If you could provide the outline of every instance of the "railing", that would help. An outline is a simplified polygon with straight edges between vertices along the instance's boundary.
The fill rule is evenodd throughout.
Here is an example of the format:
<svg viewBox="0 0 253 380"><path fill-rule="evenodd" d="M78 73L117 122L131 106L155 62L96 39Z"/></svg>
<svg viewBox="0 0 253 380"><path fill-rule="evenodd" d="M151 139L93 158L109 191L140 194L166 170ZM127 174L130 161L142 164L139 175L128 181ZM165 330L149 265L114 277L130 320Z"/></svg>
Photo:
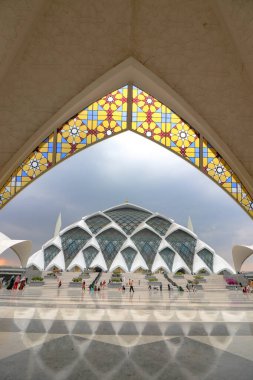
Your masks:
<svg viewBox="0 0 253 380"><path fill-rule="evenodd" d="M94 288L94 287L97 283L102 275L102 271L100 271L96 277L90 285L90 288Z"/></svg>
<svg viewBox="0 0 253 380"><path fill-rule="evenodd" d="M174 286L178 288L179 286L179 285L168 277L167 273L164 273L164 276L166 280Z"/></svg>

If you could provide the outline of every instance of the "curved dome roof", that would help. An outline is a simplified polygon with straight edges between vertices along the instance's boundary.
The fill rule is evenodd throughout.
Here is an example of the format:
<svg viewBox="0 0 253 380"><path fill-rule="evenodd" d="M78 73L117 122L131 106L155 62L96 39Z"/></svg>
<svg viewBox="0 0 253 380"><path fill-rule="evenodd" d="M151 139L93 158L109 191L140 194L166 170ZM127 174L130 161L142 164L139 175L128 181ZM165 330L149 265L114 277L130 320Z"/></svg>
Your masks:
<svg viewBox="0 0 253 380"><path fill-rule="evenodd" d="M22 267L25 267L31 252L32 246L32 245L31 241L27 240L15 240L11 239L7 236L1 232L0 233L0 255L2 254L9 249L12 249L17 255L20 261Z"/></svg>
<svg viewBox="0 0 253 380"><path fill-rule="evenodd" d="M63 270L69 270L78 265L81 269L98 266L103 270L112 271L118 267L126 271L134 271L141 268L153 271L162 268L169 272L175 272L183 269L189 273L195 273L202 269L211 272L218 273L223 270L234 271L227 262L215 253L213 249L203 242L190 230L176 223L171 219L132 204L125 203L106 210L102 212L100 211L86 217L62 230L59 235L44 244L41 250L32 255L28 262L28 266L34 265L41 269L49 269L55 266Z"/></svg>

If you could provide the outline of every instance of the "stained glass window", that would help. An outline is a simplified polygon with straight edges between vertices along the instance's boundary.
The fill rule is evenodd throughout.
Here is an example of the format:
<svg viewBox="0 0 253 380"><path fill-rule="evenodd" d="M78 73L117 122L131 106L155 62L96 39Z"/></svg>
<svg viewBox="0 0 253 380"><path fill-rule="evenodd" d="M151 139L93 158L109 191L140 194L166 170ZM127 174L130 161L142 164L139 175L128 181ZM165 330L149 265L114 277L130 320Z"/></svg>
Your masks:
<svg viewBox="0 0 253 380"><path fill-rule="evenodd" d="M93 103L88 107L84 109L59 128L57 132L57 146L56 161L58 162L64 158L71 155L76 152L103 139L123 131L127 128L127 105L128 87L126 86L105 96L101 99Z"/></svg>
<svg viewBox="0 0 253 380"><path fill-rule="evenodd" d="M143 229L132 236L132 240L134 241L135 245L141 254L149 269L151 270L157 251L161 241L161 238L157 235L151 231L147 229Z"/></svg>
<svg viewBox="0 0 253 380"><path fill-rule="evenodd" d="M95 215L85 220L85 222L88 226L92 233L96 234L98 232L108 224L111 222L110 220L101 215Z"/></svg>
<svg viewBox="0 0 253 380"><path fill-rule="evenodd" d="M83 254L86 265L86 269L87 267L88 269L95 258L98 253L98 250L92 246L90 246L83 250Z"/></svg>
<svg viewBox="0 0 253 380"><path fill-rule="evenodd" d="M210 269L213 273L213 255L210 251L205 248L198 252L199 257L200 257L203 261Z"/></svg>
<svg viewBox="0 0 253 380"><path fill-rule="evenodd" d="M0 191L0 208L2 208L15 194L15 182L16 184L15 176L15 172L14 175L10 177L8 181L6 182L4 186Z"/></svg>
<svg viewBox="0 0 253 380"><path fill-rule="evenodd" d="M170 271L172 271L173 261L174 263L175 252L174 252L168 247L165 248L159 252L160 255L165 262L168 267Z"/></svg>
<svg viewBox="0 0 253 380"><path fill-rule="evenodd" d="M128 247L121 251L121 253L126 263L129 272L131 269L131 267L134 260L137 254L137 250L136 252L133 248L129 247Z"/></svg>
<svg viewBox="0 0 253 380"><path fill-rule="evenodd" d="M204 138L203 145L203 171L209 176L231 195L235 198L248 213L253 217L253 201L252 199L240 181L231 168L226 162L212 146Z"/></svg>
<svg viewBox="0 0 253 380"><path fill-rule="evenodd" d="M47 170L52 166L53 156L53 134L52 134L38 146L18 168L15 174L16 184L16 192L20 191L24 187L30 182Z"/></svg>
<svg viewBox="0 0 253 380"><path fill-rule="evenodd" d="M49 135L14 171L0 190L0 209L21 190L57 163L79 151L97 142L119 133L130 130L158 143L176 153L199 168L234 198L252 218L253 216L253 199L232 169L214 148L192 127L178 115L151 95L135 86L127 85L110 93L99 100L84 108L56 130ZM124 229L129 235L131 230L130 225L125 224Z"/></svg>
<svg viewBox="0 0 253 380"><path fill-rule="evenodd" d="M165 235L167 231L171 224L172 223L163 218L156 216L156 217L149 219L146 223L150 226L157 232L161 235Z"/></svg>
<svg viewBox="0 0 253 380"><path fill-rule="evenodd" d="M133 87L132 114L132 129L138 133L165 146L191 162L195 165L199 167L199 134L175 113L152 96L143 91L137 87Z"/></svg>
<svg viewBox="0 0 253 380"><path fill-rule="evenodd" d="M56 256L60 251L60 249L54 245L52 245L44 249L44 270L48 265Z"/></svg>
<svg viewBox="0 0 253 380"><path fill-rule="evenodd" d="M167 240L175 250L182 258L190 269L192 270L193 261L196 244L196 239L187 233L181 230L177 230L174 232L166 238L166 242Z"/></svg>
<svg viewBox="0 0 253 380"><path fill-rule="evenodd" d="M91 237L88 233L79 227L76 227L64 233L61 237L63 251L65 259L66 267L67 268L70 263L74 258L76 255L84 246Z"/></svg>
<svg viewBox="0 0 253 380"><path fill-rule="evenodd" d="M126 237L118 231L112 228L109 228L109 229L101 233L96 237L103 254L108 270L120 249L126 239Z"/></svg>
<svg viewBox="0 0 253 380"><path fill-rule="evenodd" d="M14 172L5 185L0 191L0 207L3 207L12 197L29 183L46 171L52 166L53 158L53 133L48 138L43 141L23 162Z"/></svg>
<svg viewBox="0 0 253 380"><path fill-rule="evenodd" d="M137 226L151 215L150 213L145 211L128 208L123 208L114 210L112 210L105 213L122 228L126 234L130 235L137 227Z"/></svg>

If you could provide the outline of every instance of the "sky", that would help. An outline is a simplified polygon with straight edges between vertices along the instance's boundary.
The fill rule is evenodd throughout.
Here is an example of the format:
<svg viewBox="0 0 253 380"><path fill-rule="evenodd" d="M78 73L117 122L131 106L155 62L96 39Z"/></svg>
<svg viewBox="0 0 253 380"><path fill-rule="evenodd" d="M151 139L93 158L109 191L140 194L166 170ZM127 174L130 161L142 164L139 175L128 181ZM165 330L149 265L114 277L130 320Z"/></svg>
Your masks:
<svg viewBox="0 0 253 380"><path fill-rule="evenodd" d="M56 220L61 211L62 217L62 229L89 214L109 208L127 201L171 218L177 223L186 226L190 215L195 232L199 238L211 246L222 257L232 264L232 247L236 244L252 244L253 221L234 200L206 176L184 160L173 153L133 132L128 131L90 147L68 159L39 178L21 192L0 211L0 231L13 239L27 239L32 241L33 246L32 253L36 252L48 240L53 237ZM15 255L9 251L0 257L0 265L20 265ZM253 260L247 260L247 269L253 269Z"/></svg>

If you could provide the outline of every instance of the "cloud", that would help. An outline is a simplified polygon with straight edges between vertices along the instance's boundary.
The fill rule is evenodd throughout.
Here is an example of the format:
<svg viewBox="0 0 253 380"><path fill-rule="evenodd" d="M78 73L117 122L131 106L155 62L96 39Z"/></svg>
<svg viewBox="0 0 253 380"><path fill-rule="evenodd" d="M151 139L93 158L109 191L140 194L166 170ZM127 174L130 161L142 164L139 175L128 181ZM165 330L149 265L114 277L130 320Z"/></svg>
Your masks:
<svg viewBox="0 0 253 380"><path fill-rule="evenodd" d="M126 132L120 135L97 144L79 153L68 159L42 176L24 190L0 212L0 230L12 238L32 240L34 253L52 236L58 213L62 212L63 227L68 225L78 220L83 216L123 203L126 199L130 202L170 217L180 224L186 225L189 215L200 239L212 246L215 250L231 263L231 253L232 245L240 243L251 244L252 228L252 221L242 209L221 189L207 177L194 167L171 152L131 132Z"/></svg>

